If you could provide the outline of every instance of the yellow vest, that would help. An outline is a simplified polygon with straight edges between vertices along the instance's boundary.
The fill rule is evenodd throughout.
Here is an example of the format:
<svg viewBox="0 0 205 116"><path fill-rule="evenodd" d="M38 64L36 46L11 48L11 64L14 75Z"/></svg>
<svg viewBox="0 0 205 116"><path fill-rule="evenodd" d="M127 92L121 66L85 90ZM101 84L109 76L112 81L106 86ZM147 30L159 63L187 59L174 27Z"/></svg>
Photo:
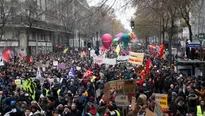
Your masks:
<svg viewBox="0 0 205 116"><path fill-rule="evenodd" d="M58 97L60 94L61 89L58 89L57 92Z"/></svg>
<svg viewBox="0 0 205 116"><path fill-rule="evenodd" d="M117 114L117 116L120 116L120 114L118 110L115 110L115 111Z"/></svg>
<svg viewBox="0 0 205 116"><path fill-rule="evenodd" d="M48 89L44 89L46 90L46 95L44 96L48 97L49 95L49 90Z"/></svg>
<svg viewBox="0 0 205 116"><path fill-rule="evenodd" d="M205 115L204 111L202 114L202 110L200 105L198 105L197 108L197 112L196 116L205 116Z"/></svg>

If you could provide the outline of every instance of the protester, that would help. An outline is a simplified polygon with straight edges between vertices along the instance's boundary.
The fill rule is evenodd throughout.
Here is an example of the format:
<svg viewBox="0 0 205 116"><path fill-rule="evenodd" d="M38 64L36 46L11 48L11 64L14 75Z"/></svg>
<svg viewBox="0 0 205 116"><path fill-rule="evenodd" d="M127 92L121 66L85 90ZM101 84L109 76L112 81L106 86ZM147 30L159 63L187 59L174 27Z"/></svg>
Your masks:
<svg viewBox="0 0 205 116"><path fill-rule="evenodd" d="M205 88L205 80L200 77L190 77L180 73L176 73L173 68L168 66L167 60L158 56L152 56L148 53L145 52L146 55L144 59L144 67L136 66L125 61L121 61L108 65L103 63L99 65L88 56L75 53L76 54L64 53L52 53L33 57L33 62L29 64L24 60L18 59L12 60L9 62L5 62L3 66L0 67L1 71L0 78L0 111L2 115L9 114L12 116L80 116L129 116L145 115L145 111L148 109L154 113L156 106L156 94L164 94L168 95L167 104L168 108L166 110L174 115L181 115L185 116L187 113L199 116L203 115L204 110ZM133 87L121 90L115 87L110 87L109 90L110 94L109 99L105 91L106 87L106 83L113 82L117 80L127 82L135 82ZM134 93L126 93L129 103L124 107L119 106L115 99L118 94L127 92L128 90ZM112 58L116 58L116 52L108 52L106 57ZM137 104L131 106L131 97L135 97ZM94 51L99 55L103 53Z"/></svg>

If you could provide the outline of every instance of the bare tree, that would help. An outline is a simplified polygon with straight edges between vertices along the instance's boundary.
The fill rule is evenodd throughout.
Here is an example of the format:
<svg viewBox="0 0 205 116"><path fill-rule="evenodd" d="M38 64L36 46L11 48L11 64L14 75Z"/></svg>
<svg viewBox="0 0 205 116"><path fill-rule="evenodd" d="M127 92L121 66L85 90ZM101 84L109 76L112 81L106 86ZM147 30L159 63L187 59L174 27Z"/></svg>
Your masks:
<svg viewBox="0 0 205 116"><path fill-rule="evenodd" d="M14 11L14 8L17 7L18 1L12 0L12 2L5 0L0 0L0 40L1 40L4 33L4 29L6 25L6 23L10 20L12 20L12 16Z"/></svg>

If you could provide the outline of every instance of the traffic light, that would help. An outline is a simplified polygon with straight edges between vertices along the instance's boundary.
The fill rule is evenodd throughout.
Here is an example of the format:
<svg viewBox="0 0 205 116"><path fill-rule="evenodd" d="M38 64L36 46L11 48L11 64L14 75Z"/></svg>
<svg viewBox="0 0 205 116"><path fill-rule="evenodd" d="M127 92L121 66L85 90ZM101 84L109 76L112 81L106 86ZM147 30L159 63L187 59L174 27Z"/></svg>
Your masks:
<svg viewBox="0 0 205 116"><path fill-rule="evenodd" d="M168 51L169 45L167 42L165 45L165 50Z"/></svg>
<svg viewBox="0 0 205 116"><path fill-rule="evenodd" d="M88 50L91 50L91 43L89 41L87 44Z"/></svg>
<svg viewBox="0 0 205 116"><path fill-rule="evenodd" d="M134 21L131 21L131 28L134 29L135 27L135 25Z"/></svg>

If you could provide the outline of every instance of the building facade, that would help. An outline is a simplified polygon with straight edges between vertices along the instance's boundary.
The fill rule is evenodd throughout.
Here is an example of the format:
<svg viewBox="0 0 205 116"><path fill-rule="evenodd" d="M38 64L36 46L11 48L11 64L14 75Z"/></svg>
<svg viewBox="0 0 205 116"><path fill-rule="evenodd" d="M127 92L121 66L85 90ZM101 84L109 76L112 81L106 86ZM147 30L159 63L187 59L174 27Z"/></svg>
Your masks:
<svg viewBox="0 0 205 116"><path fill-rule="evenodd" d="M73 24L73 15L78 18L85 16L89 11L89 7L86 0L74 0L74 4L69 0L4 0L4 6L0 6L1 7L0 28L0 52L7 48L13 48L15 51L20 53L25 56L28 54L33 54L33 55L41 53L47 53L56 51L60 51L64 47L68 47L68 46L72 47L73 43L71 41L74 37L75 47L80 47L78 46L84 47L84 39L86 38L86 34L81 30L79 29L78 33L73 31L73 27L75 26L76 30L78 30L77 25L71 25ZM75 15L71 12L74 7L76 12Z"/></svg>

